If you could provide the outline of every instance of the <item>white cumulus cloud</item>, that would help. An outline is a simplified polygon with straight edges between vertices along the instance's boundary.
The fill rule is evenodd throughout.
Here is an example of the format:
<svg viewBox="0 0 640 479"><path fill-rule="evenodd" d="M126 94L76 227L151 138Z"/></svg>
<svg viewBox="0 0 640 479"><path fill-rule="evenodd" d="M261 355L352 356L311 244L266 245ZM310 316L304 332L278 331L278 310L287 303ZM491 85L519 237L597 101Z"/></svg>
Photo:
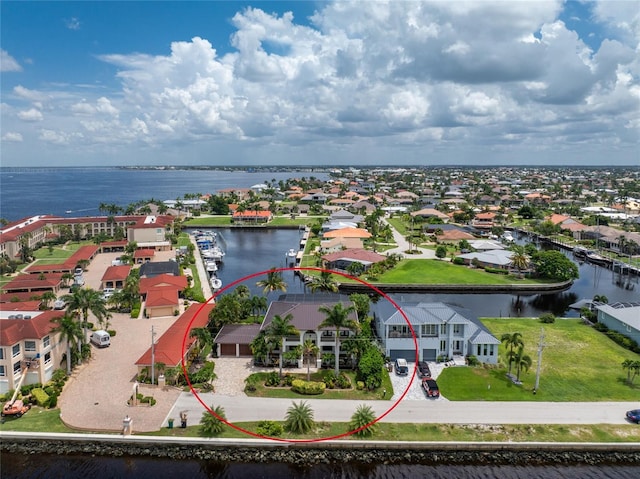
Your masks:
<svg viewBox="0 0 640 479"><path fill-rule="evenodd" d="M24 121L31 122L37 122L43 120L43 116L41 111L35 108L31 108L31 109L17 112L18 118Z"/></svg>
<svg viewBox="0 0 640 479"><path fill-rule="evenodd" d="M8 142L21 142L23 141L23 137L21 133L17 132L7 132L2 136L2 140Z"/></svg>
<svg viewBox="0 0 640 479"><path fill-rule="evenodd" d="M23 70L21 66L5 49L0 49L0 72L19 72Z"/></svg>

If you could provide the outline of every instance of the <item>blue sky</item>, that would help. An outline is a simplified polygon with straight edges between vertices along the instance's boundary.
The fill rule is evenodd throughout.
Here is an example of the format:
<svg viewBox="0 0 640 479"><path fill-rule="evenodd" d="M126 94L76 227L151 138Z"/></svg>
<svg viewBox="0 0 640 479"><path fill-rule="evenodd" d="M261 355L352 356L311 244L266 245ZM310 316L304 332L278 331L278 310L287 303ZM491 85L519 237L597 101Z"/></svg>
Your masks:
<svg viewBox="0 0 640 479"><path fill-rule="evenodd" d="M398 1L278 2L220 1L70 2L0 2L1 100L0 162L2 166L140 164L419 164L529 164L638 165L640 119L640 1L435 1Z"/></svg>

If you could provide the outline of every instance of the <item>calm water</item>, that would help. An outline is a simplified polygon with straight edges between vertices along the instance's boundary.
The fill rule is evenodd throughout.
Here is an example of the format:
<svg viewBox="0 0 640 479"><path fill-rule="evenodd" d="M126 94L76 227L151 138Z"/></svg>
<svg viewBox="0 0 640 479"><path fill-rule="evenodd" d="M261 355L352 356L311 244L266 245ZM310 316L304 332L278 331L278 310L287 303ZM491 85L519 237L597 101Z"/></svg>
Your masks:
<svg viewBox="0 0 640 479"><path fill-rule="evenodd" d="M295 467L279 464L222 464L213 462L177 461L158 459L40 455L36 457L3 453L1 460L1 478L78 478L92 477L98 479L127 477L160 479L177 477L231 479L250 477L257 479L286 478L291 477L304 479L327 478L415 478L419 477L473 479L497 478L556 479L630 479L640 477L640 466L517 466L389 465L365 466L354 464L322 465L310 467ZM77 215L97 214L99 203L115 203L123 206L142 199L174 199L187 193L207 193L231 186L246 187L269 180L312 175L305 173L258 173L173 170L167 171L92 169L32 169L24 170L0 169L0 217L12 220L35 214L63 214L70 209ZM614 286L610 271L586 263L580 266L580 279L567 291L555 294L522 296L508 295L449 294L393 295L394 301L442 301L469 309L479 316L536 316L546 311L569 316L576 314L567 311L567 306L581 298L592 298L594 294L605 294L611 302L639 300L638 287L633 292ZM225 284L270 268L286 266L285 252L298 246L301 234L296 230L259 230L217 229L221 243L227 254L218 274ZM284 272L284 278L289 283L288 292L304 293L304 286L291 272ZM255 294L261 293L255 283L263 277L255 277L244 282Z"/></svg>
<svg viewBox="0 0 640 479"><path fill-rule="evenodd" d="M159 479L181 477L193 479L245 479L283 479L287 478L308 479L409 479L419 478L440 479L486 479L490 478L515 479L636 479L640 476L640 466L563 466L559 465L539 466L430 465L363 465L343 464L339 465L291 466L280 464L225 464L213 462L183 461L174 461L162 459L89 457L77 456L47 456L28 457L12 454L2 454L2 477L7 479L48 478L92 478L96 479L119 478L144 478Z"/></svg>
<svg viewBox="0 0 640 479"><path fill-rule="evenodd" d="M13 221L35 214L67 215L66 211L75 216L85 216L99 214L98 206L102 203L115 204L123 207L141 200L155 199L160 200L173 200L187 193L215 193L219 190L230 187L246 188L275 179L276 181L313 176L320 179L326 179L328 174L311 172L275 172L261 171L253 173L241 171L195 170L127 170L115 168L0 168L0 217Z"/></svg>

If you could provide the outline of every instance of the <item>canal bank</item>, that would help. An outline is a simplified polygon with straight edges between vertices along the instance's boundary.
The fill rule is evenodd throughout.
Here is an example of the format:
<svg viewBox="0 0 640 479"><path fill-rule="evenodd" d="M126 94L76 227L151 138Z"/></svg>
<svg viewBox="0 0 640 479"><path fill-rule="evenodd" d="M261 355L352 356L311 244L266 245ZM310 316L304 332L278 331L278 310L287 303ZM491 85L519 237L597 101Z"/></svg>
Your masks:
<svg viewBox="0 0 640 479"><path fill-rule="evenodd" d="M565 291L571 287L574 281L570 280L566 282L542 284L525 284L491 285L473 284L469 285L463 284L409 284L371 283L375 288L385 293L464 293L471 294L475 293L490 294L502 294L506 293L521 294L553 293ZM360 283L341 283L339 286L339 291L346 294L357 293L370 292L371 288L369 285Z"/></svg>

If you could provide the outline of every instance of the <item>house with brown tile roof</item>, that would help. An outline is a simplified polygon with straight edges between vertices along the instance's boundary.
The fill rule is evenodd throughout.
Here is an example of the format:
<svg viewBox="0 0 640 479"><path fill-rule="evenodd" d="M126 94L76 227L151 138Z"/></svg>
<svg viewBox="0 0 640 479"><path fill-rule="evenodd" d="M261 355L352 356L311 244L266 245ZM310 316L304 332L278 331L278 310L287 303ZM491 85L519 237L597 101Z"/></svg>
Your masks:
<svg viewBox="0 0 640 479"><path fill-rule="evenodd" d="M237 211L237 210L232 213L232 223L267 223L273 219L273 215L271 211L255 210Z"/></svg>
<svg viewBox="0 0 640 479"><path fill-rule="evenodd" d="M119 266L109 266L105 271L101 279L101 284L102 288L107 288L122 289L124 286L126 280L129 275L132 268L130 265L121 265Z"/></svg>
<svg viewBox="0 0 640 479"><path fill-rule="evenodd" d="M364 249L348 249L326 254L321 257L325 268L341 271L346 271L352 263L359 263L363 265L365 270L369 269L373 264L381 262L385 260L386 256Z"/></svg>
<svg viewBox="0 0 640 479"><path fill-rule="evenodd" d="M467 232L457 229L452 229L444 231L436 237L438 243L446 243L450 244L453 243L457 243L462 240L466 240L468 241L477 239L473 235Z"/></svg>
<svg viewBox="0 0 640 479"><path fill-rule="evenodd" d="M209 313L216 305L195 303L193 304L181 315L177 319L157 341L154 347L154 358L156 364L162 363L168 368L172 368L180 365L183 359L188 357L190 351L196 343L196 339L189 337L189 332L195 328L207 327ZM135 363L138 368L139 373L145 368L150 368L152 353L150 347ZM183 341L187 340L183 351ZM156 368L155 375L160 374Z"/></svg>
<svg viewBox="0 0 640 479"><path fill-rule="evenodd" d="M261 325L257 324L225 324L220 330L214 339L217 355L219 357L248 357L252 356L251 344L260 331Z"/></svg>
<svg viewBox="0 0 640 479"><path fill-rule="evenodd" d="M15 388L23 374L27 374L22 385L39 383L44 384L50 380L55 369L59 368L66 350L66 342L61 341L58 333L52 331L56 325L51 320L65 315L64 311L29 311L23 310L19 313L6 309L0 304L0 395Z"/></svg>
<svg viewBox="0 0 640 479"><path fill-rule="evenodd" d="M489 229L496 225L494 222L497 214L490 212L486 212L484 213L479 213L473 218L471 223L473 227L480 229Z"/></svg>
<svg viewBox="0 0 640 479"><path fill-rule="evenodd" d="M418 216L426 219L435 217L447 222L450 218L445 214L435 209L431 208L424 208L409 214L414 217Z"/></svg>

